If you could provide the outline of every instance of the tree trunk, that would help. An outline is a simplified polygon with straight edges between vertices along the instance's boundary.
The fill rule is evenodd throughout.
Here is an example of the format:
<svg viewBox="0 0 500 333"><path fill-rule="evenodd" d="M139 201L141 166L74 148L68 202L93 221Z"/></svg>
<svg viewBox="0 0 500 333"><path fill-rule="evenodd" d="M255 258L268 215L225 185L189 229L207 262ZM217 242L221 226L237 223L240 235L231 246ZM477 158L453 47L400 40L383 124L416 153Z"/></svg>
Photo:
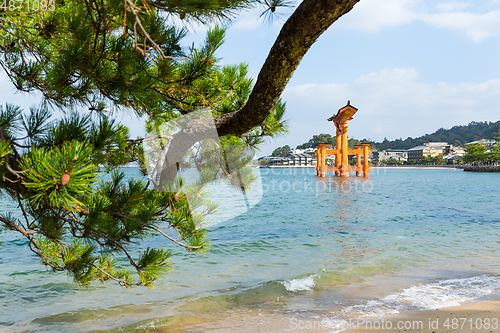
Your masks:
<svg viewBox="0 0 500 333"><path fill-rule="evenodd" d="M252 128L261 124L271 112L295 70L306 53L319 36L339 18L351 10L359 0L304 0L298 7L284 25L269 54L258 76L256 83L246 104L241 110L226 114L213 116L219 136L230 134L240 136ZM169 164L168 161L175 161L203 136L210 134L206 127L201 126L198 128L186 129L174 136L164 164L165 168L175 168L175 164ZM170 181L169 177L176 173L163 170L161 179L162 183Z"/></svg>
<svg viewBox="0 0 500 333"><path fill-rule="evenodd" d="M247 103L241 110L228 114L217 116L215 118L218 131L220 136L228 134L239 135L243 134L253 127L260 125L270 113L284 90L293 73L306 53L319 36L339 18L351 10L359 0L304 0L284 25L267 58L259 74L255 85Z"/></svg>

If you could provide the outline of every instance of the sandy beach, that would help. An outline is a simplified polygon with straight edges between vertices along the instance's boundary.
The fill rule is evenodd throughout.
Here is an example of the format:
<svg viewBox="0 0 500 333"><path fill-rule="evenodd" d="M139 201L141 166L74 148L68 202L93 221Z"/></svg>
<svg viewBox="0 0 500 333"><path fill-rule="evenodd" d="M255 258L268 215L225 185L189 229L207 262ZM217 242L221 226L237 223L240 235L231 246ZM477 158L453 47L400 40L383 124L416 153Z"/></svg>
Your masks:
<svg viewBox="0 0 500 333"><path fill-rule="evenodd" d="M435 165L437 166L371 166L372 169L420 169L447 170L453 169L458 170L464 170L461 168L453 168L453 166L441 166Z"/></svg>
<svg viewBox="0 0 500 333"><path fill-rule="evenodd" d="M464 333L479 332L500 332L500 300L495 300L471 305L467 305L453 308L406 313L375 319L365 319L373 321L367 325L362 325L343 331L343 333L366 332L377 332L381 333L394 332L460 332Z"/></svg>
<svg viewBox="0 0 500 333"><path fill-rule="evenodd" d="M267 313L258 311L243 314L233 313L227 317L214 321L188 325L177 325L173 327L155 327L154 332L218 332L222 333L231 332L335 332L350 333L373 332L383 333L394 332L421 332L436 333L445 332L476 333L483 332L487 333L494 332L500 332L500 300L495 300L451 308L405 313L383 317L369 317L354 319L350 322L345 322L341 327L337 327L329 321L310 318L303 314L299 319L283 313Z"/></svg>
<svg viewBox="0 0 500 333"><path fill-rule="evenodd" d="M500 307L497 301L470 306L470 302L491 301L500 297L499 255L500 217L500 198L497 175L435 170L408 170L402 167L371 172L369 180L356 177L318 179L314 170L293 173L285 169L262 172L262 190L255 187L245 196L221 187L217 201L226 206L215 222L208 226L211 251L203 257L182 252L172 257L172 271L152 291L134 287L129 291L113 287L101 286L84 289L73 284L66 274L46 272L17 235L1 233L2 257L0 324L0 332L163 332L366 332L365 319L371 319L373 331L414 332L500 332ZM0 200L0 212L16 210L18 203ZM162 237L148 239L148 246L159 248L166 246ZM125 172L131 180L138 171L128 167ZM434 310L411 313L420 309ZM449 309L460 304L465 307Z"/></svg>

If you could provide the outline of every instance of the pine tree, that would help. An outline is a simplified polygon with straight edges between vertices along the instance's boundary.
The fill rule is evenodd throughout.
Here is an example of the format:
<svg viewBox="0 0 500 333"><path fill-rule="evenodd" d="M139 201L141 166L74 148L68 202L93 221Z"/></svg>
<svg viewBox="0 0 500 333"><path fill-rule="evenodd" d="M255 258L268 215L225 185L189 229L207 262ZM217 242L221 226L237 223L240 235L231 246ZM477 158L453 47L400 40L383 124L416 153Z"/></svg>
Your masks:
<svg viewBox="0 0 500 333"><path fill-rule="evenodd" d="M278 99L302 58L321 33L360 0L307 0L301 3L284 26L255 84L246 77L246 65L219 67L216 52L224 40L224 29L217 27L209 30L203 46L184 50L180 43L187 32L169 23L168 16L205 23L215 20L227 20L238 11L262 3L269 19L277 8L290 5L285 1L219 0L198 1L140 0L68 0L51 2L33 13L23 1L15 11L8 6L0 8L0 63L17 89L26 92L41 91L47 104L63 109L67 114L65 118L50 122L50 110L45 106L23 115L19 108L8 104L0 113L0 191L18 203L21 219L10 213L2 213L0 220L6 229L17 231L28 240L28 246L53 270L66 271L79 283L86 286L93 281L113 280L126 287L137 285L152 286L157 278L170 268L168 260L173 253L166 249L149 249L137 254L132 246L155 233L192 252L207 251L206 230L198 227L204 216L214 211L215 206L203 200L202 184L221 176L242 189L252 176L243 166L236 175L223 166L202 177L200 186L186 187L181 179L175 178L178 165L169 165L173 155L190 156L194 164L211 164L206 157L209 144L195 146L209 131L203 125L169 136L164 169L155 171L161 180L153 185L139 180L125 182L119 167L134 160L147 172L143 146L152 138L129 139L128 130L109 116L110 107L130 108L138 115L148 117L147 130L157 130L161 124L206 107L210 108L224 153L225 164L244 166L247 159L239 148L228 154L229 147L257 147L267 137L278 135L286 131L284 118L285 104ZM116 255L127 257L131 269L138 273L135 280L130 269L116 266ZM199 201L187 203L187 194L194 191ZM102 181L101 173L111 173L111 181ZM205 207L201 214L192 214L193 208ZM90 114L83 114L80 108L87 108Z"/></svg>

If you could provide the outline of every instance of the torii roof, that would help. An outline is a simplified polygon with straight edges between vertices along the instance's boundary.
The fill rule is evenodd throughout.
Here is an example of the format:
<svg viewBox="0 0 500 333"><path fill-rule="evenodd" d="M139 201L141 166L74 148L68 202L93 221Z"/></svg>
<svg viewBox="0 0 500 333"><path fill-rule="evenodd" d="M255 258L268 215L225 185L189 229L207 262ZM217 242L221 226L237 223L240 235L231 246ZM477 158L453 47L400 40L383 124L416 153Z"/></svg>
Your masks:
<svg viewBox="0 0 500 333"><path fill-rule="evenodd" d="M347 120L352 120L352 116L358 111L358 109L350 105L350 101L348 101L346 105L338 110L337 114L327 119L328 121L341 122Z"/></svg>

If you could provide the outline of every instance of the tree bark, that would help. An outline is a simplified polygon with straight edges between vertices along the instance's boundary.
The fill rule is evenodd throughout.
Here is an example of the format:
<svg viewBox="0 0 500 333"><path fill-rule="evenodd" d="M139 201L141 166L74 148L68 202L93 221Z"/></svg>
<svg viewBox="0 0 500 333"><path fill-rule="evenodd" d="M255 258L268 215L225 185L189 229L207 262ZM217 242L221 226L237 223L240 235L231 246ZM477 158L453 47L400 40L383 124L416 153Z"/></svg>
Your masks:
<svg viewBox="0 0 500 333"><path fill-rule="evenodd" d="M304 0L285 23L268 56L259 74L254 87L246 104L241 110L226 114L213 116L219 136L231 134L239 136L256 126L260 125L269 115L303 57L320 35L324 32L337 20L352 9L359 0ZM177 161L179 157L205 134L209 136L209 130L204 126L183 130L174 136L164 164L165 168L172 168L176 165L169 165L168 161ZM161 183L168 182L173 172L163 169Z"/></svg>
<svg viewBox="0 0 500 333"><path fill-rule="evenodd" d="M214 117L218 131L221 136L226 134L239 135L243 134L253 127L260 125L270 113L284 90L293 73L306 53L320 35L324 32L339 18L351 10L359 0L304 0L284 25L267 58L259 74L255 85L247 103L241 110L231 113Z"/></svg>

